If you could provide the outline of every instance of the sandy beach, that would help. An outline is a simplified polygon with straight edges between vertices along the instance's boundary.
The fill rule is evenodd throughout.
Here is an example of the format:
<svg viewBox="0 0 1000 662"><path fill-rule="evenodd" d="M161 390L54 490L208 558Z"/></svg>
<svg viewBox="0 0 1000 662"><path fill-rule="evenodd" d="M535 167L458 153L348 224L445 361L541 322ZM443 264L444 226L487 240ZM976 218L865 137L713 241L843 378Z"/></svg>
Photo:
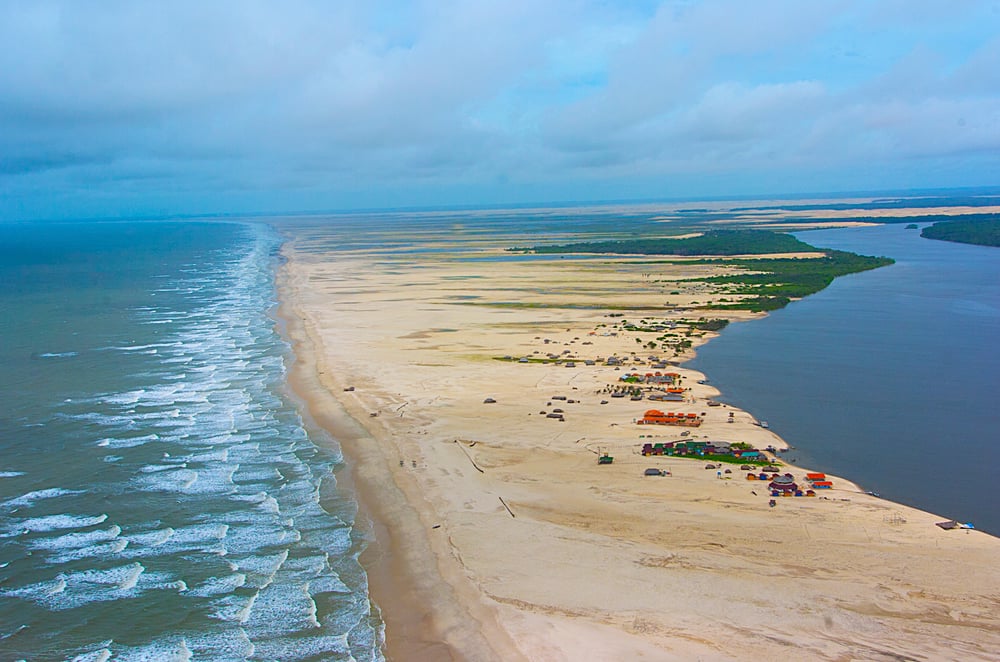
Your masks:
<svg viewBox="0 0 1000 662"><path fill-rule="evenodd" d="M778 449L771 456L780 461L785 442L738 408L708 404L718 393L701 374L683 367L693 350L717 334L690 326L704 314L694 307L720 299L719 291L683 279L718 273L719 265L673 263L650 266L648 260L615 258L506 261L501 249L512 244L475 234L414 232L406 251L342 245L322 226L284 224L286 261L279 274L281 312L297 357L290 380L315 420L341 443L357 496L374 538L362 560L369 573L372 597L386 624L386 656L393 660L728 660L795 654L830 660L993 660L1000 649L1000 540L978 531L940 529L940 517L867 495L845 478L831 476L834 487L812 497L770 499L765 482L749 481L738 464L708 468L704 460L641 456L642 444L715 439ZM610 397L623 373L652 371L662 363L678 375L683 401L666 402ZM693 346L679 354L644 333L623 330L622 320L662 325ZM648 408L693 413L703 422L695 428L636 424ZM802 484L808 467L782 466ZM727 312L727 320L746 320L752 314ZM614 457L612 464L597 463L603 453ZM644 476L653 467L669 475Z"/></svg>

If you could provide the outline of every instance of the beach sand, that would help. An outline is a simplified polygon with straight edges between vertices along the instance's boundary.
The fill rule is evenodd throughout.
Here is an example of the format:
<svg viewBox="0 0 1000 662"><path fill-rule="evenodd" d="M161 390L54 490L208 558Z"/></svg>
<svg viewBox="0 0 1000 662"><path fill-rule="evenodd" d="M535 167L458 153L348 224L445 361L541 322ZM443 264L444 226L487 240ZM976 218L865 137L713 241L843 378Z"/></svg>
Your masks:
<svg viewBox="0 0 1000 662"><path fill-rule="evenodd" d="M704 413L705 422L688 436L784 448L784 442L737 408L707 405L718 393L696 372L678 366L688 403L657 403L610 397L603 391L631 367L650 373L650 354L679 361L692 355L644 346L650 335L616 329L620 320L698 318L704 313L685 309L721 297L703 284L681 282L724 267L681 263L652 266L640 260L576 259L512 262L493 259L502 247L485 238L423 236L417 252L341 247L314 226L281 228L290 237L279 279L283 317L297 356L291 381L313 417L341 443L373 540L362 559L370 575L371 594L386 623L386 656L393 660L719 660L795 654L830 660L995 659L1000 647L1000 540L977 531L939 529L936 516L862 493L844 477L816 498L781 498L770 508L765 484L747 480L737 464L722 476L703 461L639 455L642 442L681 440L684 428L636 425L646 408ZM551 353L575 357L577 367L517 361ZM616 354L628 360L627 369L583 362ZM701 331L688 338L695 347L716 334ZM644 477L650 466L669 471L670 476ZM597 465L600 452L614 456L613 465ZM801 484L807 468L788 467ZM753 317L747 313L726 313L731 320ZM545 416L562 408L564 421Z"/></svg>

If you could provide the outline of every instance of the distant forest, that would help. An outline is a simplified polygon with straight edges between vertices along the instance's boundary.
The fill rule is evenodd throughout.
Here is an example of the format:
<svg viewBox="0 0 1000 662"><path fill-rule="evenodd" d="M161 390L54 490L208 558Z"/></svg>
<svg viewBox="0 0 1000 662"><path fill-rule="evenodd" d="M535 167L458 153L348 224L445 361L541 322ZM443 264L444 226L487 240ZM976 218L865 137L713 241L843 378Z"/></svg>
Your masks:
<svg viewBox="0 0 1000 662"><path fill-rule="evenodd" d="M889 258L859 255L849 252L825 249L825 257L816 259L797 259L791 258L730 260L726 264L739 267L746 272L700 278L690 280L732 286L730 292L754 297L727 304L714 304L706 307L713 309L747 309L753 311L772 310L784 307L793 299L804 297L824 289L837 277L890 265L895 261Z"/></svg>
<svg viewBox="0 0 1000 662"><path fill-rule="evenodd" d="M860 216L851 220L882 224L921 223L929 223L948 222L957 221L960 217L961 221L978 222L993 220L1000 220L1000 214L994 213L975 213L971 214L964 214L960 216L941 214L935 214L911 216L891 217L870 217Z"/></svg>
<svg viewBox="0 0 1000 662"><path fill-rule="evenodd" d="M996 247L1000 247L1000 216L994 215L992 219L980 220L957 220L937 223L922 230L921 236L931 239Z"/></svg>
<svg viewBox="0 0 1000 662"><path fill-rule="evenodd" d="M764 230L710 230L699 236L683 238L641 238L613 241L585 242L552 246L536 246L532 248L512 248L507 250L545 254L572 253L592 253L626 255L718 256L689 262L685 264L723 264L736 268L737 272L726 275L690 279L686 282L700 281L727 288L727 293L739 295L743 298L702 306L703 309L766 311L782 308L792 300L807 296L828 286L837 277L893 264L890 258L863 256L848 252L816 248L788 234ZM779 254L822 253L823 257L808 259L791 257L732 259L722 260L721 256Z"/></svg>
<svg viewBox="0 0 1000 662"><path fill-rule="evenodd" d="M614 241L584 242L560 245L536 246L529 248L512 248L507 250L515 252L533 252L539 254L582 253L660 255L675 255L679 256L708 255L718 256L781 253L812 252L817 249L791 235L765 230L710 230L698 236L682 238L642 238Z"/></svg>
<svg viewBox="0 0 1000 662"><path fill-rule="evenodd" d="M950 196L944 197L907 198L877 200L864 203L847 202L843 203L824 203L792 204L751 207L734 207L729 211L733 212L776 210L791 211L844 210L875 210L909 208L926 208L956 206L977 207L983 207L1000 205L1000 196Z"/></svg>

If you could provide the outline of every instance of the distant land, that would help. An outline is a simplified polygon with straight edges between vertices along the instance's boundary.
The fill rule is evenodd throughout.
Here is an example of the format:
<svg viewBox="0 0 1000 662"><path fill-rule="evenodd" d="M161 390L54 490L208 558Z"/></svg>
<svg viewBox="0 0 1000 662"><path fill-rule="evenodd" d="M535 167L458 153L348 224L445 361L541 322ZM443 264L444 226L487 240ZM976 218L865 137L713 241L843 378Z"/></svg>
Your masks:
<svg viewBox="0 0 1000 662"><path fill-rule="evenodd" d="M931 239L996 247L1000 247L1000 215L993 214L988 218L979 218L969 219L965 217L961 220L957 220L937 223L922 230L921 236Z"/></svg>
<svg viewBox="0 0 1000 662"><path fill-rule="evenodd" d="M789 234L767 230L710 230L700 234L671 237L536 246L530 249L513 248L508 251L542 254L573 254L590 253L622 255L727 256L770 256L728 260L724 264L731 269L730 273L686 280L714 285L721 294L734 295L702 305L700 309L765 311L783 308L794 299L802 298L826 288L836 277L894 264L891 258L859 255L842 251L819 249ZM700 259L696 264L722 264L722 260Z"/></svg>

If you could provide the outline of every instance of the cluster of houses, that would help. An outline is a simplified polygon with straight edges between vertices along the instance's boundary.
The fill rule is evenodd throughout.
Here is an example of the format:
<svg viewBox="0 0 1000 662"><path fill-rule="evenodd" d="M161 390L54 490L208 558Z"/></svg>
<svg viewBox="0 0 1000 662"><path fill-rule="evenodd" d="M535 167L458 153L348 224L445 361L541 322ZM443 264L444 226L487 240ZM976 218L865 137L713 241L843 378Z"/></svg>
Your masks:
<svg viewBox="0 0 1000 662"><path fill-rule="evenodd" d="M678 381L681 375L674 372L662 373L658 371L649 373L625 373L618 378L620 382L645 384L656 385L665 385L673 387ZM678 389L680 392L684 389Z"/></svg>
<svg viewBox="0 0 1000 662"><path fill-rule="evenodd" d="M665 413L659 410L653 409L646 411L642 418L638 422L638 424L649 425L667 425L691 427L697 427L702 424L703 419L699 414L691 413L679 413L669 412Z"/></svg>
<svg viewBox="0 0 1000 662"><path fill-rule="evenodd" d="M684 440L686 441L648 442L643 445L642 455L646 456L655 455L678 456L682 457L686 456L693 457L709 455L727 455L752 461L757 461L763 459L762 453L758 449L741 447L733 448L732 442L720 441L706 441Z"/></svg>
<svg viewBox="0 0 1000 662"><path fill-rule="evenodd" d="M657 391L651 392L648 396L648 400L658 401L681 402L685 400L683 393L683 389L675 388L668 388L665 392Z"/></svg>
<svg viewBox="0 0 1000 662"><path fill-rule="evenodd" d="M827 480L826 474L820 473L806 473L806 479L810 488L803 489L796 483L793 474L789 473L780 474L776 468L770 467L758 474L751 472L747 474L747 480L769 481L768 488L772 497L782 496L809 497L817 496L815 490L832 488L832 481Z"/></svg>

